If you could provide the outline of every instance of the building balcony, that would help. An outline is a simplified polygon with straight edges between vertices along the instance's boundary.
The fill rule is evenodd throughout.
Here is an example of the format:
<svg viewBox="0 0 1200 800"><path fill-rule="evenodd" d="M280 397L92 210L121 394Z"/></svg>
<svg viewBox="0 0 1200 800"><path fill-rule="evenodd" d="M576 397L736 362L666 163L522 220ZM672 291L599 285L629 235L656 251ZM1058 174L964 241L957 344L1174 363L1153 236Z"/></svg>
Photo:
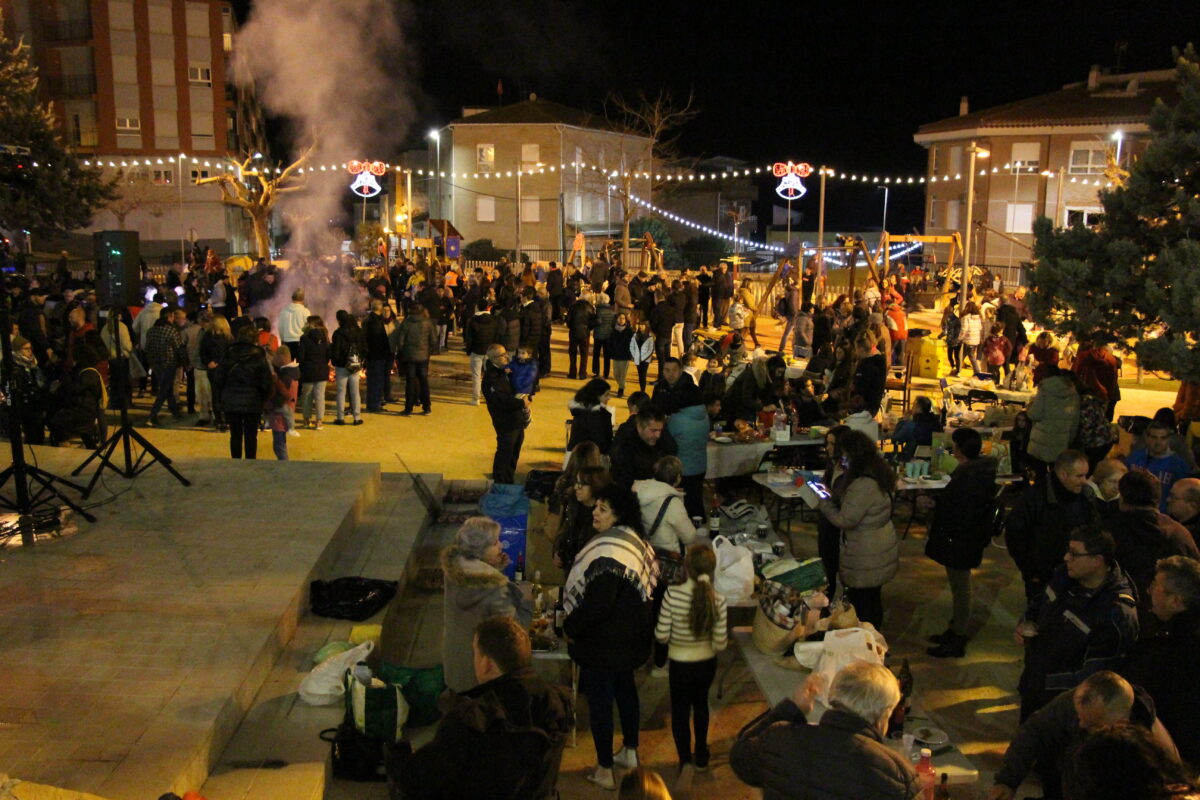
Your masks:
<svg viewBox="0 0 1200 800"><path fill-rule="evenodd" d="M95 148L99 146L98 128L94 127L81 126L72 128L68 132L68 139L71 146L77 149L84 149Z"/></svg>
<svg viewBox="0 0 1200 800"><path fill-rule="evenodd" d="M44 22L43 34L48 43L60 44L74 42L86 41L92 39L92 23L90 19L85 18L80 19Z"/></svg>
<svg viewBox="0 0 1200 800"><path fill-rule="evenodd" d="M47 79L47 86L50 96L58 98L89 96L96 92L96 81L95 74L88 74L52 76Z"/></svg>

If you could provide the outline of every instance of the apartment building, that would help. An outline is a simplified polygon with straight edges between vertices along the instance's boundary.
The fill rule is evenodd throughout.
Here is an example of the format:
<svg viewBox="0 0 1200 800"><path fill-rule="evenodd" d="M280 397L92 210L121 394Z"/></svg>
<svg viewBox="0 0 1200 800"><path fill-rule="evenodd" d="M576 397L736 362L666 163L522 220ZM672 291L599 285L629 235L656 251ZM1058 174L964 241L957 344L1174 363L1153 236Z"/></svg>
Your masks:
<svg viewBox="0 0 1200 800"><path fill-rule="evenodd" d="M1087 224L1103 211L1098 195L1108 182L1105 171L1110 156L1126 168L1146 149L1150 112L1159 98L1170 105L1178 102L1174 69L1109 75L1093 66L1085 81L1066 85L1063 89L971 113L964 97L957 116L922 125L913 139L928 150L926 181L925 230L927 234L972 233L972 262L1010 268L1030 259L1033 220L1044 215L1062 227L1077 221ZM966 220L968 182L972 146L976 147L973 210L974 226Z"/></svg>
<svg viewBox="0 0 1200 800"><path fill-rule="evenodd" d="M55 113L65 142L87 160L125 173L124 228L140 232L143 252L158 256L178 253L181 241L192 238L225 252L246 252L249 248L248 226L240 210L222 206L215 187L195 187L194 180L215 174L227 156L240 157L265 150L263 118L252 91L233 86L229 59L237 26L230 3L219 0L0 0L8 35L21 38L29 45L40 76L40 91ZM112 211L101 211L94 220L93 230L119 227L120 216Z"/></svg>

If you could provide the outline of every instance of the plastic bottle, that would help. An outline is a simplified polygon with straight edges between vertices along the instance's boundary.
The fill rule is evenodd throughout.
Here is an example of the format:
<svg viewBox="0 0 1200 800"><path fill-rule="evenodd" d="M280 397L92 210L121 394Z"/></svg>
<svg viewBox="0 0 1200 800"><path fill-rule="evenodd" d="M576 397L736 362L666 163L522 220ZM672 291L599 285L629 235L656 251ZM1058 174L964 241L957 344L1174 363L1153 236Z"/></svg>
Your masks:
<svg viewBox="0 0 1200 800"><path fill-rule="evenodd" d="M932 763L932 754L929 748L922 748L920 752L920 759L916 767L916 771L921 792L921 800L935 800L935 796L937 777L936 771Z"/></svg>

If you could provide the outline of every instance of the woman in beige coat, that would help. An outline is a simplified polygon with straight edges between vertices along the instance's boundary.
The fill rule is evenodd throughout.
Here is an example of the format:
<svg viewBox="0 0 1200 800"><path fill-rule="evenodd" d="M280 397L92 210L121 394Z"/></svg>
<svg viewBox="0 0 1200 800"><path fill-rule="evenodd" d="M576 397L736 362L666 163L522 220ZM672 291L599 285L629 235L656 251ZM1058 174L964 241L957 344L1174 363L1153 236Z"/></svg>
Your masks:
<svg viewBox="0 0 1200 800"><path fill-rule="evenodd" d="M883 616L881 587L896 575L899 561L898 540L891 519L895 476L870 438L861 432L852 430L841 437L840 446L845 459L844 491L830 499L822 500L818 508L827 519L841 530L840 578L846 588L845 597L854 605L859 619L880 628Z"/></svg>

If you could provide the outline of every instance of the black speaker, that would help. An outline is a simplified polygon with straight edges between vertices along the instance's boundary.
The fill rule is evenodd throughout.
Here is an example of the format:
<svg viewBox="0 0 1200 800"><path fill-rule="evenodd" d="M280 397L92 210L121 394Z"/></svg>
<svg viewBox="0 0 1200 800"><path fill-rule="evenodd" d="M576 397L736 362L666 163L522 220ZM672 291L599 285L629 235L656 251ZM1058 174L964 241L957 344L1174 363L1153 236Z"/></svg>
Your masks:
<svg viewBox="0 0 1200 800"><path fill-rule="evenodd" d="M94 253L97 267L96 280L99 299L103 306L128 306L141 304L137 291L141 281L140 270L140 245L138 232L112 230L93 233Z"/></svg>

